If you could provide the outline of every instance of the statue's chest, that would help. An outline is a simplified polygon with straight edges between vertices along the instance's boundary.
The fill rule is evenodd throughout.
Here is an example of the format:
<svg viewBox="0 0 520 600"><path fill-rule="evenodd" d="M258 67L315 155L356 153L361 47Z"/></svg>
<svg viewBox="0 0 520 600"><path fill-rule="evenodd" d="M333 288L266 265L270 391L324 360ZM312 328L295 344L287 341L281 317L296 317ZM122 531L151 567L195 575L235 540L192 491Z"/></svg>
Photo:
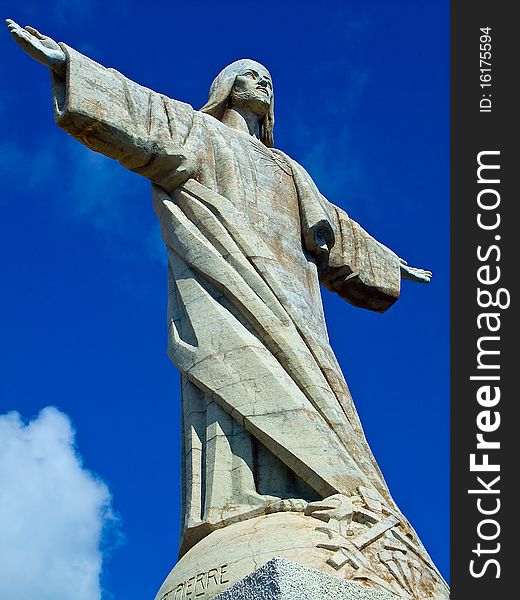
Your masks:
<svg viewBox="0 0 520 600"><path fill-rule="evenodd" d="M254 139L248 146L247 159L240 167L248 182L247 188L251 191L244 196L244 207L251 225L273 249L281 251L285 254L301 253L301 234L299 204L291 168L283 159Z"/></svg>

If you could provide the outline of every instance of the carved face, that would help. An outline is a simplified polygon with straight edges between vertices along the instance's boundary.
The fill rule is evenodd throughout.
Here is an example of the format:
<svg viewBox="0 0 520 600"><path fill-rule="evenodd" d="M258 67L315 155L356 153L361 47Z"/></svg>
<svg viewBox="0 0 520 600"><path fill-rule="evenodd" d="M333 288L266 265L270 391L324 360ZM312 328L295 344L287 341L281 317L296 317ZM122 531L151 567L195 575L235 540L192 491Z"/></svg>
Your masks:
<svg viewBox="0 0 520 600"><path fill-rule="evenodd" d="M231 106L244 109L249 110L261 117L267 113L273 97L273 89L271 77L268 71L260 65L256 65L245 68L236 78L230 96Z"/></svg>

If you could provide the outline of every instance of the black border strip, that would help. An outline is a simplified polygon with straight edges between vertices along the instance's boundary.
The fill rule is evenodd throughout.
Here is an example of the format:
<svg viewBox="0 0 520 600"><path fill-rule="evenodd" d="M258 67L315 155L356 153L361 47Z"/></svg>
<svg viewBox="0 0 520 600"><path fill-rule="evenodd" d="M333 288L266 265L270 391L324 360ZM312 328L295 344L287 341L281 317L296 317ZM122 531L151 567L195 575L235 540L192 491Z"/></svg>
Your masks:
<svg viewBox="0 0 520 600"><path fill-rule="evenodd" d="M520 133L518 111L520 96L517 90L520 29L514 17L515 3L506 1L452 0L451 9L451 354L452 380L451 388L452 448L451 597L455 600L471 600L520 597L520 584L515 581L520 566L514 567L514 547L518 518L513 514L519 494L512 489L520 479L520 429L515 418L519 396L514 373L520 373L519 328L516 310L520 259L520 231L515 209L520 202L516 179L520 177ZM491 72L482 70L489 66L480 62L481 28L491 27ZM475 454L475 464L483 464L487 453L489 464L498 466L500 471L470 470L470 455ZM477 448L478 432L488 442L500 442L500 449ZM481 163L500 165L499 169L483 169L478 182L478 157L481 152ZM495 229L483 229L478 222L480 212L480 223L490 227L500 218L500 223ZM496 208L479 208L479 192L481 205L493 206L493 199L500 202ZM491 86L481 86L487 73L491 74ZM491 297L499 306L483 307ZM494 281L499 267L500 279L495 283L483 283L482 280ZM479 345L484 351L478 363ZM481 292L479 305L478 287L490 294ZM489 105L491 99L491 112L483 112ZM471 381L472 376L488 378ZM483 317L492 313L499 316Z"/></svg>

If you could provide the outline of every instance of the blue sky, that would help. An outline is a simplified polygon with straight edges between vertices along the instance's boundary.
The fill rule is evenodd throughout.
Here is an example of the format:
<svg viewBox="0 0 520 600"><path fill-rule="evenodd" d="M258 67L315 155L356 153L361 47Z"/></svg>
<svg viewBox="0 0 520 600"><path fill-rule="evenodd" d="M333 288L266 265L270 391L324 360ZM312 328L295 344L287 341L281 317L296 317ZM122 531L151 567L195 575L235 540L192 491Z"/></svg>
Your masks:
<svg viewBox="0 0 520 600"><path fill-rule="evenodd" d="M386 315L356 309L324 291L324 303L331 341L352 391L369 440L397 503L409 518L444 575L448 577L449 485L449 3L445 0L227 3L117 2L54 0L44 3L1 0L2 16L33 26L148 87L199 107L205 103L210 83L223 66L238 58L251 57L266 65L273 76L276 100L275 144L307 168L324 195L342 207L368 231L414 265L431 269L435 275L429 287L404 282L401 299ZM97 530L91 541L103 557L102 587L105 599L151 599L176 559L180 489L179 375L166 356L166 260L151 204L148 182L80 146L53 124L48 73L13 45L6 30L0 36L2 88L0 92L1 260L3 292L0 298L1 342L0 415L17 410L23 421L10 420L5 430L32 449L40 444L34 423L67 432L65 446L47 446L49 468L60 462L60 452L70 452L71 484L81 471L102 488L86 484L94 506L106 516L105 536ZM47 412L30 426L25 425L49 405L61 412ZM27 541L18 536L20 558Z"/></svg>

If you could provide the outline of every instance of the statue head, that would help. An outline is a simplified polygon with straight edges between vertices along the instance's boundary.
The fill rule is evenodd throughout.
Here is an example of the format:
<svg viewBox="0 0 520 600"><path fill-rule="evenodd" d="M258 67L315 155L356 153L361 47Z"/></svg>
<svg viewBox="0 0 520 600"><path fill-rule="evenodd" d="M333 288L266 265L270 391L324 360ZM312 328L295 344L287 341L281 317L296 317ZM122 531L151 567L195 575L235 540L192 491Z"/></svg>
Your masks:
<svg viewBox="0 0 520 600"><path fill-rule="evenodd" d="M259 116L260 139L267 147L272 147L274 143L273 137L274 121L274 95L271 77L267 69L258 62L248 59L241 59L227 66L217 75L210 88L208 101L200 110L222 121L226 109L234 107L245 108Z"/></svg>

